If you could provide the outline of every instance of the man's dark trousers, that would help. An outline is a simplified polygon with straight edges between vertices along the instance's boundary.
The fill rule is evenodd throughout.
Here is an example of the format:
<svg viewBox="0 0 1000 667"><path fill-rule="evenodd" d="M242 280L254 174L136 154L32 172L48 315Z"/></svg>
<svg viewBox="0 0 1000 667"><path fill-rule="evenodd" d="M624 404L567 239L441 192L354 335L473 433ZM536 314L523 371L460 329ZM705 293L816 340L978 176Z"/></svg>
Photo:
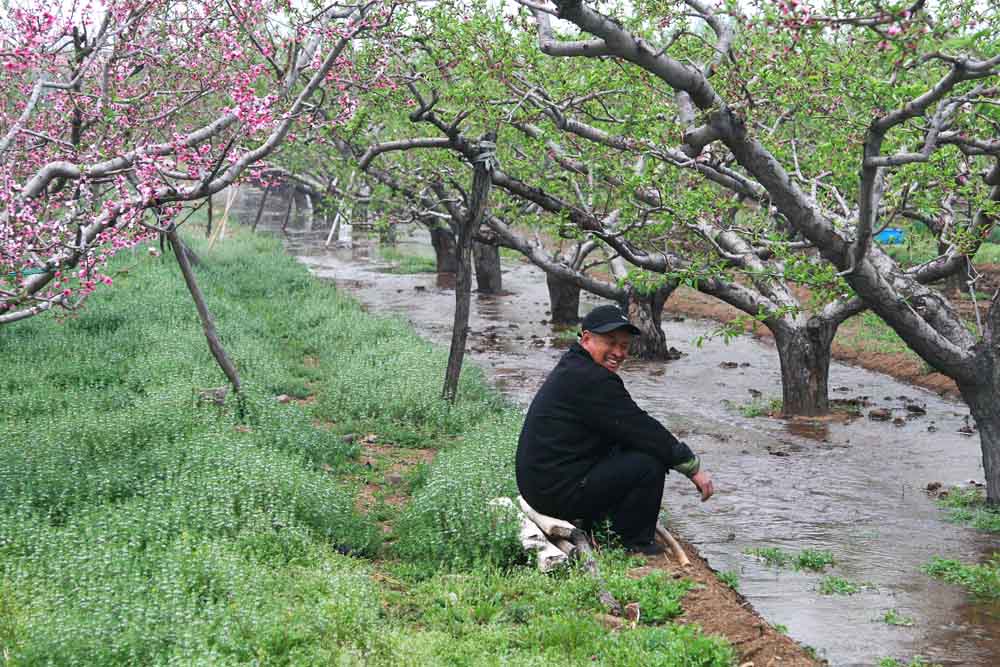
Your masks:
<svg viewBox="0 0 1000 667"><path fill-rule="evenodd" d="M643 545L653 541L664 490L666 467L656 458L639 450L616 450L593 466L581 482L573 487L562 498L548 498L543 495L528 494L525 499L536 509L544 513L569 520L583 519L589 527L605 519L610 520L612 529L621 539L625 546Z"/></svg>

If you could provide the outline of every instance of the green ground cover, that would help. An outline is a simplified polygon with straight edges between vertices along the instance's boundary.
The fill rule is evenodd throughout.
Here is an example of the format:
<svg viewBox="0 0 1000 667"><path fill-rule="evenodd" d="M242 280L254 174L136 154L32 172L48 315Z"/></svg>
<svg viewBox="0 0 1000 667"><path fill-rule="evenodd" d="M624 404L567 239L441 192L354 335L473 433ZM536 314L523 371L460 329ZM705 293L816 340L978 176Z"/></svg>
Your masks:
<svg viewBox="0 0 1000 667"><path fill-rule="evenodd" d="M1000 552L996 552L983 564L968 564L955 560L936 557L925 567L927 573L946 582L963 586L975 597L987 600L1000 600Z"/></svg>
<svg viewBox="0 0 1000 667"><path fill-rule="evenodd" d="M938 505L948 511L949 520L970 525L976 529L988 532L1000 533L1000 510L986 505L986 495L983 489L974 487L952 487L938 501Z"/></svg>
<svg viewBox="0 0 1000 667"><path fill-rule="evenodd" d="M651 625L609 634L595 620L598 604L591 580L572 571L546 577L523 565L512 522L488 509L488 499L513 493L512 458L521 416L490 390L474 367L463 375L458 404L449 407L437 400L447 354L424 342L401 320L372 317L286 256L272 239L236 237L209 250L195 242L206 261L196 269L224 342L245 382L243 410L231 396L222 407L199 398L199 391L225 383L208 352L194 308L171 257L150 258L143 249L116 259L116 286L96 294L81 313L60 321L45 316L0 329L0 664L12 665L314 665L492 665L496 664L729 665L735 655L726 642L670 622L688 585L655 577L638 583L625 575L630 563L614 551L601 556L601 566L614 593L648 600ZM411 502L391 514L395 524L387 541L374 516L358 513L356 499L366 468L361 460L362 439L348 434L377 434L379 444L440 449L434 461L406 477ZM280 393L307 400L278 403Z"/></svg>
<svg viewBox="0 0 1000 667"><path fill-rule="evenodd" d="M390 268L386 272L404 274L427 273L433 273L437 272L436 260L432 257L428 257L405 253L393 246L385 245L379 247L378 253L383 260L392 264Z"/></svg>

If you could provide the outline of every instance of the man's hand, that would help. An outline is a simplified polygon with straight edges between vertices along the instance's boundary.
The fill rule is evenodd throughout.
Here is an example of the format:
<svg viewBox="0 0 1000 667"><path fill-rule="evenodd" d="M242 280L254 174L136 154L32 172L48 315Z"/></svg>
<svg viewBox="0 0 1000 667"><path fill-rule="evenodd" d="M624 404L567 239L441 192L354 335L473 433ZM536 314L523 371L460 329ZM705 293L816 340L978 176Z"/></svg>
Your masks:
<svg viewBox="0 0 1000 667"><path fill-rule="evenodd" d="M699 470L697 473L690 477L690 478L701 494L702 503L707 500L714 494L714 486L710 476L706 470Z"/></svg>

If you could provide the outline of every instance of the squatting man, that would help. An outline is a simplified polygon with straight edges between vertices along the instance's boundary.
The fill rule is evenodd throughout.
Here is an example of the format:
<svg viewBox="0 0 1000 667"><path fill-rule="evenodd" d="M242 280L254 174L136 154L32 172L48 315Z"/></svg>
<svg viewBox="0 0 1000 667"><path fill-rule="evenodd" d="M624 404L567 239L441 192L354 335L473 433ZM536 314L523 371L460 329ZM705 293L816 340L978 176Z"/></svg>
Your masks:
<svg viewBox="0 0 1000 667"><path fill-rule="evenodd" d="M713 494L713 482L689 447L633 402L618 373L628 354L631 338L640 332L616 305L597 306L582 320L580 337L558 361L531 403L519 439L516 460L517 483L522 496L535 510L569 521L582 520L588 531L596 522L607 520L627 550L649 556L664 551L654 540L667 470L673 469L687 476L699 490L703 502Z"/></svg>

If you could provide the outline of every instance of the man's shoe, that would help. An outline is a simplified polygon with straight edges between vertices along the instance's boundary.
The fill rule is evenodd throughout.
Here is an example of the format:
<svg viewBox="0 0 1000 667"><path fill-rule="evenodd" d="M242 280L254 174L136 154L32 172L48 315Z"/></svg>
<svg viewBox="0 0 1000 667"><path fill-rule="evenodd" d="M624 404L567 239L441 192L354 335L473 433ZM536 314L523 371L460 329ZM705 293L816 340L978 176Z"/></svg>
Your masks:
<svg viewBox="0 0 1000 667"><path fill-rule="evenodd" d="M666 549L661 545L654 541L646 543L630 545L626 546L626 551L632 555L657 556L665 553Z"/></svg>

